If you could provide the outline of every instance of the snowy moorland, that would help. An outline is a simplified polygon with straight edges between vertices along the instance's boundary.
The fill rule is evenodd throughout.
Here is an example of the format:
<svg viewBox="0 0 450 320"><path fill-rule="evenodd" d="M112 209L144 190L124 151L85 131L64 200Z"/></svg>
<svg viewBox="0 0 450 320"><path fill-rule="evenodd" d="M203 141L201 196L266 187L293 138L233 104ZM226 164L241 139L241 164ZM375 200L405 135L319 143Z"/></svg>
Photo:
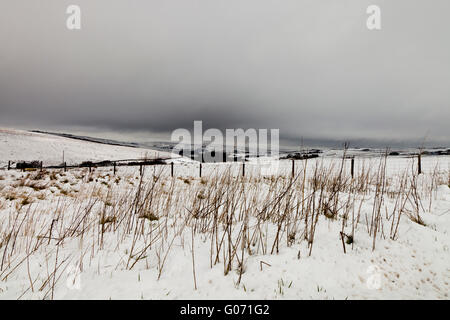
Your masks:
<svg viewBox="0 0 450 320"><path fill-rule="evenodd" d="M30 171L0 170L0 299L447 299L450 291L450 156L430 157L422 157L422 174L417 174L417 159L403 157L355 158L355 177L350 176L349 160L334 157L295 161L294 176L290 160L259 162L254 159L246 163L244 177L241 163L203 164L200 178L198 163L190 161L176 163L172 178L170 165L146 166L142 176L136 167L119 168L114 176L112 168L56 170ZM57 161L63 145L66 156L75 162L88 159L135 158L149 150L95 144L62 138L52 137L61 140L61 145L50 144ZM9 136L7 144L2 144L2 160L26 160L23 154L29 155L29 160L50 160L51 153L34 146L36 140L46 139L45 135L16 138Z"/></svg>
<svg viewBox="0 0 450 320"><path fill-rule="evenodd" d="M37 160L42 161L44 166L58 165L65 161L67 165L78 164L84 161L94 161L111 160L134 159L161 157L170 157L170 153L161 152L148 149L135 148L131 147L110 145L73 139L52 135L12 129L8 129L0 128L0 168L5 168L8 162L31 161Z"/></svg>

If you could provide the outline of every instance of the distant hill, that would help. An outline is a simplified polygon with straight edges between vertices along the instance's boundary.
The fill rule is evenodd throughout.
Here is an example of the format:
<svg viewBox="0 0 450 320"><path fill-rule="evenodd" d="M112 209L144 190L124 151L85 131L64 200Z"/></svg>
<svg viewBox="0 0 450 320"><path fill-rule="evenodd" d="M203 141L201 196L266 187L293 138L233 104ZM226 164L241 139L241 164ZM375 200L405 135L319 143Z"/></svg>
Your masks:
<svg viewBox="0 0 450 320"><path fill-rule="evenodd" d="M53 134L12 129L4 129L0 128L0 167L5 167L9 161L17 162L20 161L32 161L37 160L42 161L47 165L54 165L61 164L64 160L68 165L80 163L84 161L97 161L110 160L133 159L163 157L171 157L170 152L163 152L146 148L140 148L132 144L126 146L104 139L98 139L87 137L78 137L67 134Z"/></svg>

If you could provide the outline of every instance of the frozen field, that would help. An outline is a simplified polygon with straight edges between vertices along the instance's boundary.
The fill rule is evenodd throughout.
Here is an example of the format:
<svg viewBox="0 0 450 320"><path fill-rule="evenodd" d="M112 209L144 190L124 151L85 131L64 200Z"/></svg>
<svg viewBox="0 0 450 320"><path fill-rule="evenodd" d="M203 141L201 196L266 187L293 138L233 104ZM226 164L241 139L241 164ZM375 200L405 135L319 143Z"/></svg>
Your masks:
<svg viewBox="0 0 450 320"><path fill-rule="evenodd" d="M16 162L21 161L32 161L36 160L43 161L44 166L53 165L58 165L65 161L67 165L78 164L84 161L96 161L109 160L151 158L170 156L167 153L145 149L129 147L108 145L99 143L90 142L51 135L26 131L11 129L4 129L0 128L0 168L6 168L8 161Z"/></svg>
<svg viewBox="0 0 450 320"><path fill-rule="evenodd" d="M82 169L20 172L0 169L0 299L448 299L450 288L450 156L422 157L423 174L417 175L417 159L400 157L355 159L355 177L350 177L350 161L331 157L296 162L293 176L291 161L249 161L242 177L242 164L203 164L200 179L198 162L177 161L172 178L169 165L146 167L142 177L138 168L120 168L115 176L110 168L92 170ZM138 157L149 150L93 144L80 141L65 139L61 145L51 143L56 161L62 148L71 160ZM22 161L25 153L33 161L41 156L51 161L53 154L32 149L35 139L42 141L46 137L32 135L14 141L10 135L1 160L16 158Z"/></svg>

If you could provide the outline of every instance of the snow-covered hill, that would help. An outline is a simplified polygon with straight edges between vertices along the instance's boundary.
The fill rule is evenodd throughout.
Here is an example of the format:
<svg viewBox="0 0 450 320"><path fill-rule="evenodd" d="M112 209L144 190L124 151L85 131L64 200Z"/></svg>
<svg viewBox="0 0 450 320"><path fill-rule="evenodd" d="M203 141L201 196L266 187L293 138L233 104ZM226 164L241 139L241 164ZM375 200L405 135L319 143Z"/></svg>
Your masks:
<svg viewBox="0 0 450 320"><path fill-rule="evenodd" d="M0 167L5 167L8 161L16 162L19 161L31 161L36 160L43 161L45 165L55 165L63 162L63 156L68 165L81 163L83 161L96 161L109 160L132 159L163 157L171 157L170 153L161 152L149 149L137 148L104 144L73 139L52 135L12 129L4 129L0 128Z"/></svg>

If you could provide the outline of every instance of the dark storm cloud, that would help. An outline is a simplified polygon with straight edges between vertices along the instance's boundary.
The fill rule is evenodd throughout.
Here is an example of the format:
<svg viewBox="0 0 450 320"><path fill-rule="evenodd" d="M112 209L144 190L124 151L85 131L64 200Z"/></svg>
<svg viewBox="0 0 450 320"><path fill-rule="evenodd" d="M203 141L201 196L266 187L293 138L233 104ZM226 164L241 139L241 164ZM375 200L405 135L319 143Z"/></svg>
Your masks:
<svg viewBox="0 0 450 320"><path fill-rule="evenodd" d="M167 132L180 127L191 128L193 120L204 120L204 127L227 128L280 128L282 137L293 139L302 136L318 139L419 139L425 136L434 141L448 142L450 137L448 122L450 118L450 44L448 15L450 4L447 0L348 1L314 0L135 0L131 1L115 0L41 1L7 0L0 13L0 125L9 126L80 128L103 130ZM79 4L82 10L82 31L68 31L65 27L65 9L70 4ZM382 10L382 31L369 31L366 27L366 7L371 4L379 4Z"/></svg>

